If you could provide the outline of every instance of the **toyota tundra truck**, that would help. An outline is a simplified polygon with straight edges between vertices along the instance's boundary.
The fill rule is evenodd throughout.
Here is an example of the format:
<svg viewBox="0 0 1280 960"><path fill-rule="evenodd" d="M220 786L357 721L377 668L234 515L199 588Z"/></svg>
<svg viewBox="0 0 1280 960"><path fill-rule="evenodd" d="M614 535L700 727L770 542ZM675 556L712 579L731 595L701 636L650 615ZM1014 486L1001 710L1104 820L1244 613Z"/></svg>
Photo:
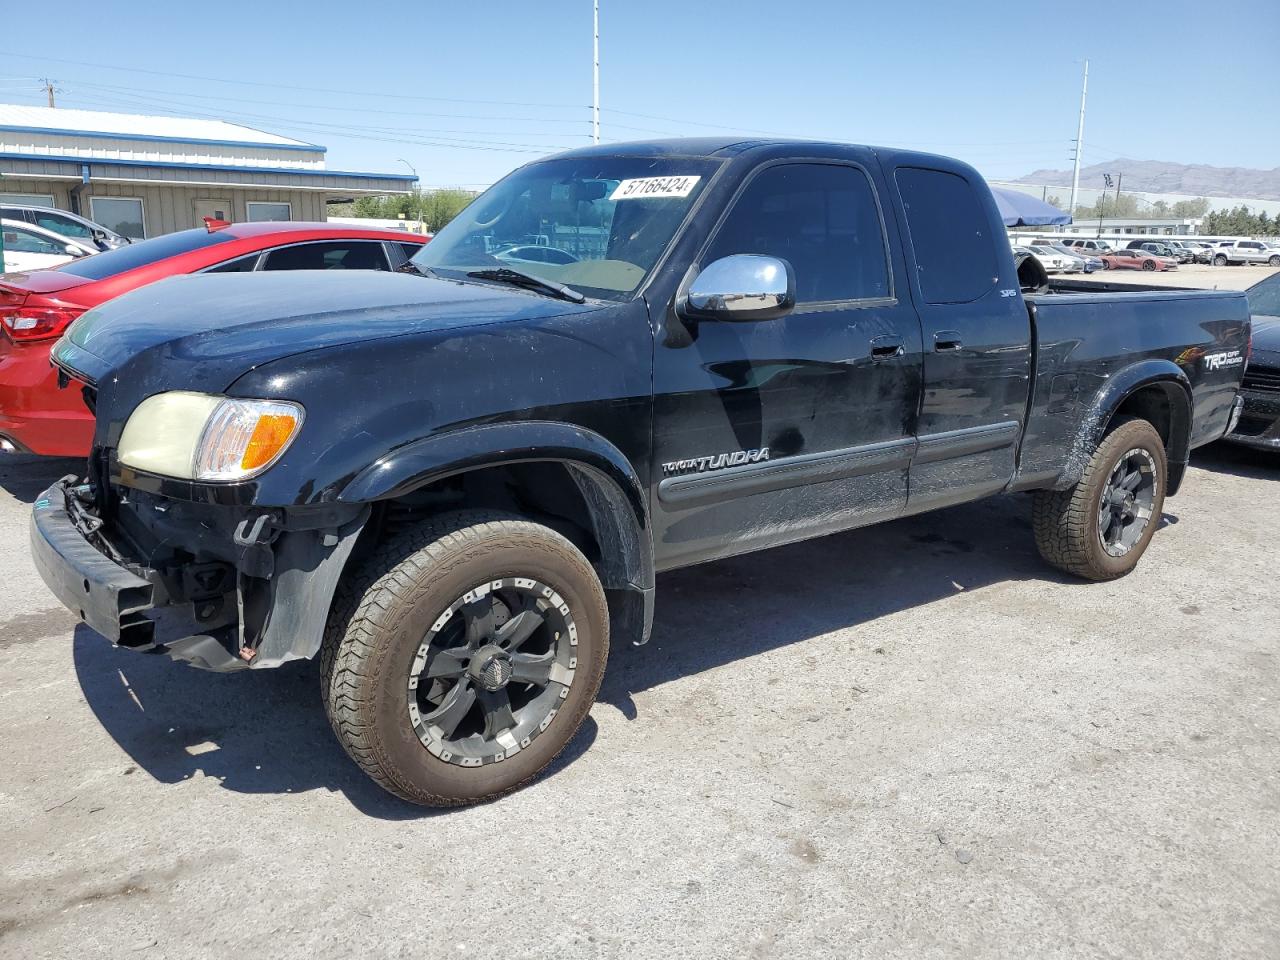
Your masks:
<svg viewBox="0 0 1280 960"><path fill-rule="evenodd" d="M206 275L168 279L94 308L75 322L51 354L66 389L79 391L97 419L86 473L53 484L34 504L30 534L36 566L57 598L107 640L215 671L267 670L298 658L319 658L324 705L338 741L375 782L414 804L455 805L494 798L531 780L566 746L595 701L611 644L644 644L652 627L657 573L1001 494L1033 495L1034 537L1047 563L1091 581L1132 571L1159 528L1165 498L1178 492L1192 450L1231 430L1251 335L1245 294L1051 282L1031 257L1015 264L992 194L971 166L924 153L827 143L691 139L586 148L522 166L475 200L400 272L310 272Z"/></svg>

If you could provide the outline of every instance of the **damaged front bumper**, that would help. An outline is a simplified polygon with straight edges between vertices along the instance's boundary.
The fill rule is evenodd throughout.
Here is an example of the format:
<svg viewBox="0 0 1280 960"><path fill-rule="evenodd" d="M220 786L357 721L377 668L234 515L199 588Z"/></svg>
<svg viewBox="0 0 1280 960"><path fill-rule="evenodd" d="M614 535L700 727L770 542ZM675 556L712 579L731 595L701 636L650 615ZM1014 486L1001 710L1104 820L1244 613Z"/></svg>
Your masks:
<svg viewBox="0 0 1280 960"><path fill-rule="evenodd" d="M92 629L118 645L137 650L158 651L197 667L220 672L275 667L287 660L313 657L319 648L336 584L369 514L369 507L337 505L276 510L191 504L138 494L118 504L119 517L108 532L87 488L68 476L46 490L34 503L30 527L32 554L38 572L55 596Z"/></svg>

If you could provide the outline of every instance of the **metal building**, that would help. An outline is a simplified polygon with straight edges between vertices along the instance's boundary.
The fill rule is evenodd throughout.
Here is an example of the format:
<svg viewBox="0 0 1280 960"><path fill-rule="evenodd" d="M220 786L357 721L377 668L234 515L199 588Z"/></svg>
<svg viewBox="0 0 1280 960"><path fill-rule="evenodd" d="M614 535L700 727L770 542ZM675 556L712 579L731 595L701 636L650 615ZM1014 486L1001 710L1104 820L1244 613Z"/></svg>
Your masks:
<svg viewBox="0 0 1280 960"><path fill-rule="evenodd" d="M138 239L202 225L204 216L233 221L275 220L324 221L326 201L409 192L417 179L410 174L336 171L326 169L324 147L222 121L0 104L0 201L56 207L84 215L124 235Z"/></svg>

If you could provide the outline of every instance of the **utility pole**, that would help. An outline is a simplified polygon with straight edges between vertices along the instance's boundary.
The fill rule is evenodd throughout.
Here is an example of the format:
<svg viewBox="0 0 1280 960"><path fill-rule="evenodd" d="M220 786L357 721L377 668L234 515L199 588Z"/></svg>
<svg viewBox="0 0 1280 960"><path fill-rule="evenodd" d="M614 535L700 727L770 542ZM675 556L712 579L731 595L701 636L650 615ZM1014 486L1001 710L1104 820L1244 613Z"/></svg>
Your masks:
<svg viewBox="0 0 1280 960"><path fill-rule="evenodd" d="M48 108L55 108L55 90L54 83L47 78L44 78L44 89L47 94L48 104Z"/></svg>
<svg viewBox="0 0 1280 960"><path fill-rule="evenodd" d="M1074 168L1069 212L1073 215L1076 207L1079 182L1080 161L1083 147L1083 135L1087 92L1088 70L1089 62L1087 58L1084 62L1082 87L1077 137L1075 143Z"/></svg>
<svg viewBox="0 0 1280 960"><path fill-rule="evenodd" d="M599 52L599 0L593 0L593 24L594 28L593 47L593 102L592 129L593 143L598 144L600 140L600 107L599 74L600 65Z"/></svg>

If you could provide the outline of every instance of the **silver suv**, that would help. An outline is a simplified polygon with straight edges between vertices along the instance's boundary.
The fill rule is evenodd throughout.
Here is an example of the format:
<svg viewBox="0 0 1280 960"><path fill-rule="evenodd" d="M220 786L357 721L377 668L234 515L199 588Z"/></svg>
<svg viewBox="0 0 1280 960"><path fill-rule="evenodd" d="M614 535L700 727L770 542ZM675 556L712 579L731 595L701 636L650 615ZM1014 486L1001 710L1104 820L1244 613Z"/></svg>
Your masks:
<svg viewBox="0 0 1280 960"><path fill-rule="evenodd" d="M131 240L97 223L70 212L48 207L2 204L0 208L0 217L32 224L72 240L88 243L102 251L118 248L130 244Z"/></svg>

